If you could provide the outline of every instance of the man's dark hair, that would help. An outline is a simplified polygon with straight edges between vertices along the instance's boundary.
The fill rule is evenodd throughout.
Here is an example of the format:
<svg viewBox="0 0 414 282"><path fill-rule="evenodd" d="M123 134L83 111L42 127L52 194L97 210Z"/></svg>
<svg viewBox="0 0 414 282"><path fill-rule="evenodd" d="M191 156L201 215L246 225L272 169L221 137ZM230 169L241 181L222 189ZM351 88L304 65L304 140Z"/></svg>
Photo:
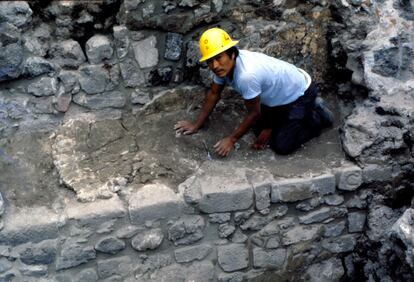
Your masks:
<svg viewBox="0 0 414 282"><path fill-rule="evenodd" d="M234 46L226 50L225 51L230 58L232 58L232 55L235 54L235 60L239 54L239 51L237 47Z"/></svg>

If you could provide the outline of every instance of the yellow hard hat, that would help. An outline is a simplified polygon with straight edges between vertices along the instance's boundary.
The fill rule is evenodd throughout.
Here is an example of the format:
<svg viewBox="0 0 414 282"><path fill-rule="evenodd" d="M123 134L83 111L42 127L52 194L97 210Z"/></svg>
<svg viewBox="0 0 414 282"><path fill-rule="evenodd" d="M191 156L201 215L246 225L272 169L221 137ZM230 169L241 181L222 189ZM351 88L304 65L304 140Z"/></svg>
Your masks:
<svg viewBox="0 0 414 282"><path fill-rule="evenodd" d="M239 41L233 41L230 37L227 32L219 28L212 28L207 30L201 35L199 43L200 52L202 56L199 62L203 62L236 45Z"/></svg>

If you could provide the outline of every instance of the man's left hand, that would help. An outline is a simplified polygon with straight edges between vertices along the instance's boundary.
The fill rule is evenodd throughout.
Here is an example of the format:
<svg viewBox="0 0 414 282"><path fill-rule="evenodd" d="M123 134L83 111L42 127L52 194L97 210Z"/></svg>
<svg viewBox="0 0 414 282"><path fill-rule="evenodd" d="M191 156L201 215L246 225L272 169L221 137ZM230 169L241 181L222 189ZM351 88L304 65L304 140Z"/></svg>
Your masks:
<svg viewBox="0 0 414 282"><path fill-rule="evenodd" d="M228 156L230 152L233 148L236 141L231 137L226 137L219 141L214 145L215 151L219 156L224 157Z"/></svg>

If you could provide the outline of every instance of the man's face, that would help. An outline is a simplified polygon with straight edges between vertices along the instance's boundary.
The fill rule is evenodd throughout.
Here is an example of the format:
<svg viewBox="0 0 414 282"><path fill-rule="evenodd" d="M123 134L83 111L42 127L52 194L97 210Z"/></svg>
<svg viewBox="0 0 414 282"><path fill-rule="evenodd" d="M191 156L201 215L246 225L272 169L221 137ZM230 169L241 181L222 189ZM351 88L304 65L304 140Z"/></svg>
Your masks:
<svg viewBox="0 0 414 282"><path fill-rule="evenodd" d="M226 52L223 52L207 60L207 62L209 69L215 73L218 77L224 77L229 74L229 73L232 69L234 65L234 58L235 56L233 52L232 57L231 59Z"/></svg>

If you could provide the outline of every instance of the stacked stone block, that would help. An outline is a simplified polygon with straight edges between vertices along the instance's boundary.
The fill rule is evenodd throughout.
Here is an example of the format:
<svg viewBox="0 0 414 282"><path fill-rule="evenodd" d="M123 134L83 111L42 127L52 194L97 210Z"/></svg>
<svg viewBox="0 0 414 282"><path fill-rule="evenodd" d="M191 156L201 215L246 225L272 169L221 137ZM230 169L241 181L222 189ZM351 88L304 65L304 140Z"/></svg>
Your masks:
<svg viewBox="0 0 414 282"><path fill-rule="evenodd" d="M366 208L348 208L343 198L359 197L357 193L362 181L362 171L354 167L345 167L334 172L308 178L274 179L268 172L243 169L232 171L230 167L224 171L234 176L234 181L223 181L224 175L205 173L191 178L181 185L177 194L171 188L161 184L149 184L139 189L126 201L114 197L89 203L72 202L61 214L42 208L11 213L5 219L5 226L0 233L0 278L4 280L11 279L73 279L70 281L96 281L102 279L137 279L141 281L168 278L177 280L192 277L196 280L227 281L234 279L244 280L255 277L266 271L273 271L280 274L306 269L308 277L313 277L316 271L331 265L338 265L339 269L330 276L336 282L344 271L338 258L353 252L360 234L366 231Z"/></svg>

